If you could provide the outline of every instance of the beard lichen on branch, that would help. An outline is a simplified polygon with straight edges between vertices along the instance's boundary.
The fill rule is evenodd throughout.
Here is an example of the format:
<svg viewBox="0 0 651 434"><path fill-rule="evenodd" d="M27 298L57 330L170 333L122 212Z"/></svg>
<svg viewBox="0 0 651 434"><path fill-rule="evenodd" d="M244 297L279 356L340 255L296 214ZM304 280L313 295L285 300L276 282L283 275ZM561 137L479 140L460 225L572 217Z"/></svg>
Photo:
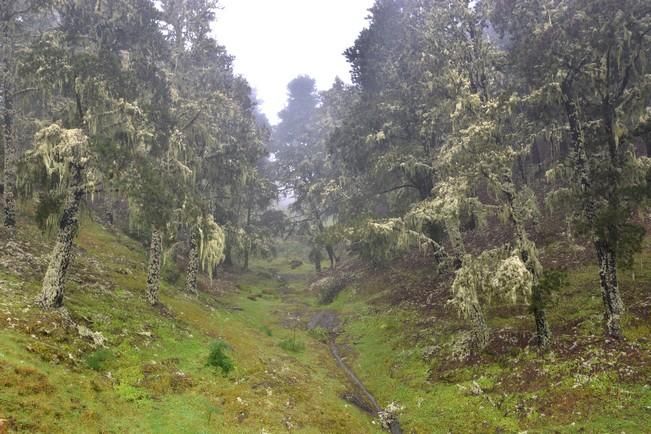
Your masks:
<svg viewBox="0 0 651 434"><path fill-rule="evenodd" d="M461 317L470 321L472 327L470 333L470 353L480 352L488 343L489 333L483 312L482 305L489 304L495 299L514 304L520 301L527 303L531 296L533 284L533 277L517 254L517 252L507 255L505 249L500 248L486 251L477 256L469 255L464 255L462 267L456 272L452 287L453 298L448 302L457 309Z"/></svg>
<svg viewBox="0 0 651 434"><path fill-rule="evenodd" d="M199 240L199 257L201 266L203 270L208 272L210 279L212 279L214 269L224 258L224 251L226 240L225 234L222 228L214 220L213 215L209 215L203 218L198 226Z"/></svg>

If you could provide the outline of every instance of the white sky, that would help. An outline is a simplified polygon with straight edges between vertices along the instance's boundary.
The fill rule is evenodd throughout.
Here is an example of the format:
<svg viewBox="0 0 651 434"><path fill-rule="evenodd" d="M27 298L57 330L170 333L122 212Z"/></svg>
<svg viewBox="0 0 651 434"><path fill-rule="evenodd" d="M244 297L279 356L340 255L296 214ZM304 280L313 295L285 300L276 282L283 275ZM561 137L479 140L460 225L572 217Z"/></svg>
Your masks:
<svg viewBox="0 0 651 434"><path fill-rule="evenodd" d="M366 25L367 10L372 6L374 0L220 0L222 10L218 11L214 32L217 39L235 58L235 71L245 77L257 92L258 98L262 100L262 110L273 124L278 122L277 114L286 104L286 85L297 76L305 73L316 79L318 88L322 90L329 88L337 75L346 82L350 82L349 68L342 52L353 44L358 34Z"/></svg>

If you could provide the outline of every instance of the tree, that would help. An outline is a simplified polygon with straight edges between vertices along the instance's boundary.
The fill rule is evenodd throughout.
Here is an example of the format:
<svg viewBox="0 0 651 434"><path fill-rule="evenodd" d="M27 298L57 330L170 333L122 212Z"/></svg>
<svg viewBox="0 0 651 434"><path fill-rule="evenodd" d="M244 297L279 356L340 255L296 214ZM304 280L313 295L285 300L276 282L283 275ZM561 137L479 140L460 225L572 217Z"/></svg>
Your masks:
<svg viewBox="0 0 651 434"><path fill-rule="evenodd" d="M24 26L29 16L39 8L46 6L47 2L28 0L1 0L0 5L0 98L2 102L0 106L1 120L0 136L4 146L3 170L4 174L3 195L3 224L12 231L15 230L16 222L17 176L16 172L17 156L16 131L16 113L15 99L20 90L17 86L18 57L16 53L19 43L19 39L24 39Z"/></svg>
<svg viewBox="0 0 651 434"><path fill-rule="evenodd" d="M137 25L139 29L152 19L151 9L146 8L144 3L137 10L143 14L134 18L132 9L126 3L116 2L94 5L66 1L58 3L52 30L35 41L25 64L25 69L31 71L34 79L51 86L43 91L49 98L46 102L53 118L60 119L58 123L42 130L37 135L36 148L31 156L41 161L47 173L63 191L61 208L53 207L52 212L60 211L58 234L44 282L40 302L44 308L56 308L62 305L66 272L71 259L73 238L77 230L79 209L83 198L88 194L109 187L112 174L120 172L116 162L128 160L134 151L146 148L151 135L140 108L135 104L127 102L130 80L133 76L131 69L125 67L120 47L131 42L124 39ZM99 27L98 22L110 23Z"/></svg>
<svg viewBox="0 0 651 434"><path fill-rule="evenodd" d="M78 218L81 201L88 188L96 182L94 173L88 170L92 165L93 156L89 144L89 139L81 129L63 129L58 125L54 124L38 132L35 139L36 147L31 156L41 160L49 177L56 176L59 180L59 187L64 191L65 199L63 212L59 221L59 229L48 267L43 282L39 303L43 308L53 308L60 307L63 303L65 280L72 254L73 242L78 230L79 223Z"/></svg>
<svg viewBox="0 0 651 434"><path fill-rule="evenodd" d="M168 42L172 48L172 60L169 71L175 99L172 114L175 134L180 140L174 158L187 169L189 175L184 183L183 201L176 211L178 221L186 232L190 256L188 263L186 290L196 292L196 275L201 262L211 274L216 263L211 263L207 257L199 258L211 241L223 236L211 226L225 229L226 261L230 261L233 247L237 238L234 234L240 234L244 218L247 187L257 176L256 164L264 154L262 144L265 134L256 122L255 106L250 88L244 80L233 73L231 56L209 34L217 2L201 0L161 1L161 17ZM221 253L209 256L216 260L221 260Z"/></svg>
<svg viewBox="0 0 651 434"><path fill-rule="evenodd" d="M605 329L608 337L622 339L621 318L624 308L618 284L618 266L632 262L632 254L640 248L643 232L642 228L631 223L631 218L642 203L645 188L648 160L638 157L632 149L632 136L646 121L642 114L647 108L651 88L649 78L649 39L651 35L651 14L646 2L629 0L621 2L607 0L593 1L582 0L568 3L546 2L539 3L502 1L496 2L500 15L504 17L502 30L511 35L514 58L526 51L535 52L536 56L523 56L517 64L520 68L535 72L531 76L538 92L548 94L556 99L558 108L564 112L569 134L560 139L571 143L572 153L549 172L550 179L558 184L552 199L562 199L565 204L577 203L580 207L569 210L579 230L589 236L597 255L604 306Z"/></svg>
<svg viewBox="0 0 651 434"><path fill-rule="evenodd" d="M326 221L330 213L323 190L333 176L333 167L327 157L327 150L325 144L328 134L321 128L320 121L325 109L318 107L320 99L313 79L306 76L300 76L291 81L288 86L288 102L286 107L280 114L281 122L273 132L271 149L275 159L275 176L287 195L291 195L295 200L291 207L300 215L305 216L310 221L309 230L312 234L313 248L318 250L322 245L326 249L332 269L336 264L336 254L332 243L318 241L325 241ZM319 254L313 252L314 261L317 271L320 267Z"/></svg>

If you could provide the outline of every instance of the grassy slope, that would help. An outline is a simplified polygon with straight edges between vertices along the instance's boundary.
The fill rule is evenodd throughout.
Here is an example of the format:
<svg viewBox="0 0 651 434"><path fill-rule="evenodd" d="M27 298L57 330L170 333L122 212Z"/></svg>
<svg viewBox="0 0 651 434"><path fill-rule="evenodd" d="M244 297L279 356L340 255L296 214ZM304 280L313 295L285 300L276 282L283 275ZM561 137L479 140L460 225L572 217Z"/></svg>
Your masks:
<svg viewBox="0 0 651 434"><path fill-rule="evenodd" d="M541 357L526 345L533 326L524 306L514 307L496 306L487 313L493 333L491 345L479 359L465 364L450 362L448 345L460 326L453 313L435 309L417 311L397 306L388 309L382 300L391 290L386 283L392 275L395 281L418 281L416 274L423 271L396 267L343 292L332 306L350 315L346 330L355 360L353 366L361 378L383 403L395 401L404 406L401 419L403 427L414 432L536 432L651 433L651 285L651 240L647 239L634 270L621 272L621 285L628 311L624 321L627 342L604 344L601 321L602 305L595 266L585 266L568 271L569 284L558 296L558 300L548 311L555 339L551 353Z"/></svg>
<svg viewBox="0 0 651 434"><path fill-rule="evenodd" d="M81 253L72 266L71 280L66 296L67 311L75 321L103 334L107 338L109 350L99 353L56 313L45 314L33 306L44 264L41 254L48 251L48 242L31 226L19 233L20 248L34 254L41 266L18 272L9 264L0 265L0 417L9 419L12 430L23 432L68 432L247 433L299 431L307 433L330 432L370 432L374 429L369 417L338 398L345 387L324 346L300 332L299 336L307 345L307 350L295 356L279 347L279 342L290 334L268 313L278 309L281 302L275 291L277 282L256 283L238 293L216 297L205 294L197 300L164 283L162 300L170 312L166 313L151 308L144 303L145 257L140 246L123 236L111 233L96 224L86 222L78 240ZM229 344L236 368L227 378L206 365L210 342L221 338ZM246 297L265 289L265 295L255 301ZM93 355L99 360L90 369L88 361Z"/></svg>
<svg viewBox="0 0 651 434"><path fill-rule="evenodd" d="M104 334L108 339L110 356L92 371L86 361L95 351L55 314L44 314L30 305L38 290L42 269L25 270L19 275L10 267L0 268L0 418L10 418L14 430L34 432L177 432L258 433L262 432L349 433L380 432L366 415L339 397L348 386L317 335L304 332L301 327L317 309L314 294L305 292L308 264L292 271L283 257L271 263L256 263L256 272L237 277L240 290L219 295L202 294L198 301L166 283L163 288L163 300L170 313L153 310L143 300L145 254L135 242L88 223L78 238L83 253L75 263L66 305L74 320ZM466 364L449 362L449 346L464 325L452 313L441 306L448 294L440 293L434 307L414 309L413 303L392 301L397 293L411 289L427 291L427 268L394 266L347 289L326 309L335 310L347 321L339 341L348 362L383 406L394 400L404 407L400 417L405 432L426 433L467 432L651 432L650 346L651 247L648 240L634 272L624 272L622 286L629 309L626 319L627 344L603 345L600 322L601 303L594 266L579 267L569 272L570 282L548 313L556 336L553 351L542 358L525 345L532 325L524 307L496 306L488 313L494 340L482 358ZM219 338L229 343L237 370L227 378L205 365L210 343ZM31 227L20 235L33 253L48 252L48 243ZM301 352L289 353L278 344L294 336L307 347ZM279 271L287 282L274 278Z"/></svg>

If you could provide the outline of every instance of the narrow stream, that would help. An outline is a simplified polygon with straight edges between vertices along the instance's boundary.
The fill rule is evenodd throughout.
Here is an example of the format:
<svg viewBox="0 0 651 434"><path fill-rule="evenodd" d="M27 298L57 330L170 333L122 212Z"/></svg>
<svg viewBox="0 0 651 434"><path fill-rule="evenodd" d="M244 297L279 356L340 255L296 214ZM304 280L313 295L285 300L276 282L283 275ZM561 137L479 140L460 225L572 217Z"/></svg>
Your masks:
<svg viewBox="0 0 651 434"><path fill-rule="evenodd" d="M359 408L378 418L384 410L375 398L365 386L350 367L344 362L336 342L336 338L340 331L341 319L338 313L332 310L323 310L316 313L310 320L307 325L308 330L319 328L326 330L329 334L328 345L330 351L338 366L345 374L354 389L353 392L356 400L351 402ZM397 417L395 414L389 424L389 432L392 434L403 434ZM284 301L289 301L288 294L286 293L282 295Z"/></svg>
<svg viewBox="0 0 651 434"><path fill-rule="evenodd" d="M349 380L368 402L373 408L375 415L379 417L383 409L357 376L346 364L343 360L340 354L339 349L335 341L335 337L333 336L328 343L330 351L340 369L345 373ZM389 424L389 431L393 434L402 434L402 431L396 416Z"/></svg>

